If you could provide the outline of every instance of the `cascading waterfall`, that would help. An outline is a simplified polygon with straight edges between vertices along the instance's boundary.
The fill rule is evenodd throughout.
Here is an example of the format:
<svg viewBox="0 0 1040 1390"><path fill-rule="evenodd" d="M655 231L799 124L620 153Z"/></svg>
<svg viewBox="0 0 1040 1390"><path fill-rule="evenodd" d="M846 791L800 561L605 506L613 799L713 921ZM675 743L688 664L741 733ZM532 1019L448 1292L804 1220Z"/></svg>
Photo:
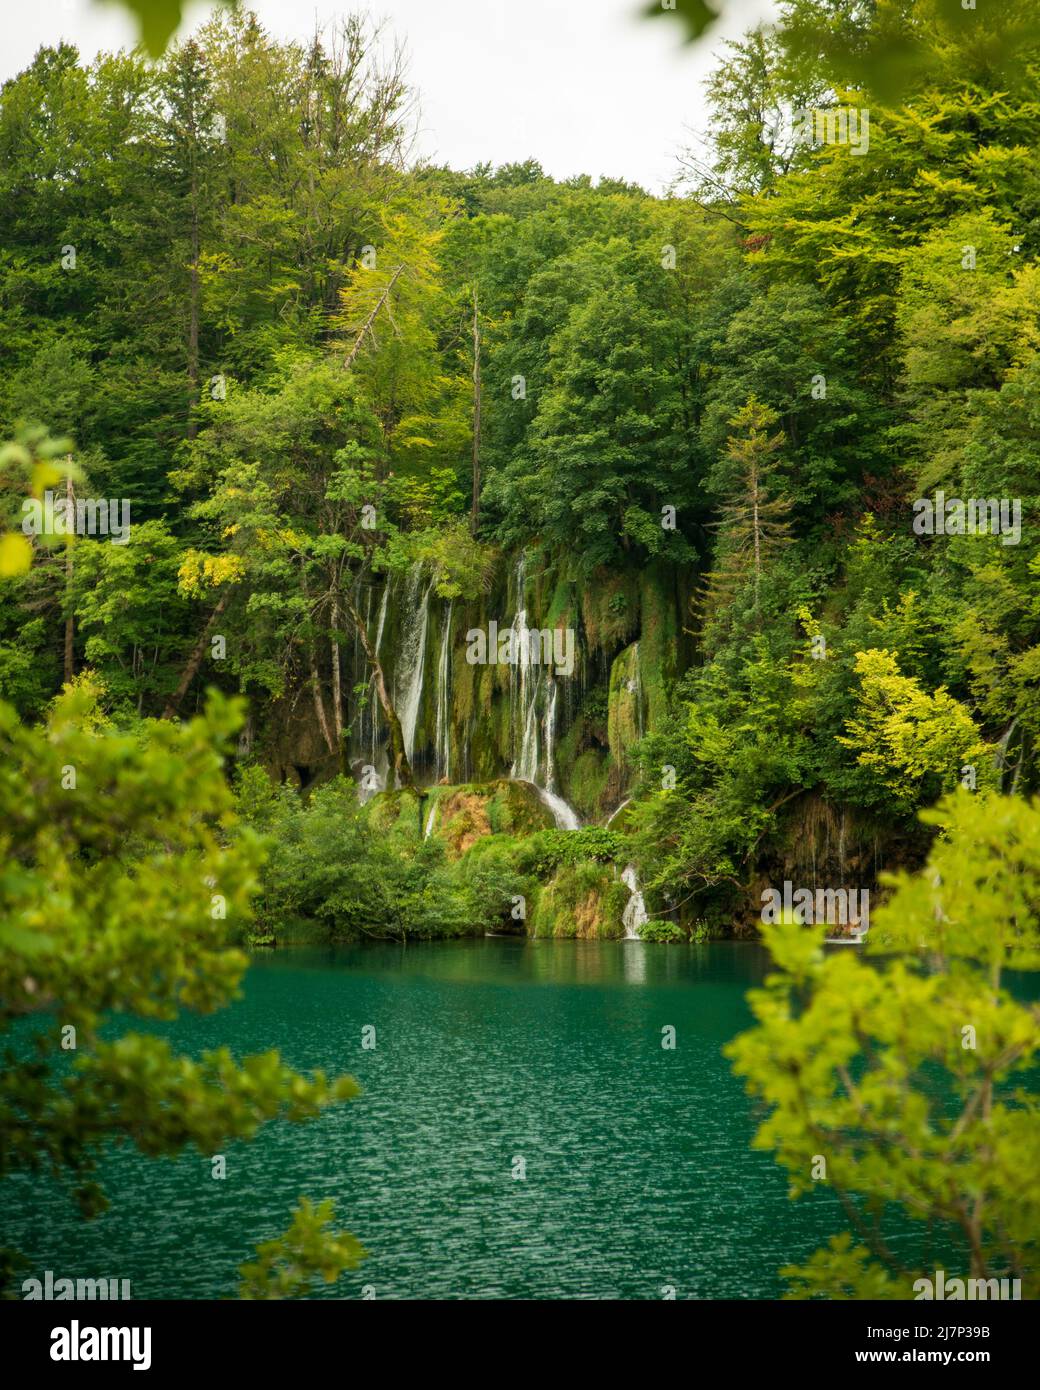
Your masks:
<svg viewBox="0 0 1040 1390"><path fill-rule="evenodd" d="M534 783L535 788L541 800L553 814L558 829L573 830L581 829L581 821L572 807L556 794Z"/></svg>
<svg viewBox="0 0 1040 1390"><path fill-rule="evenodd" d="M379 600L373 645L378 656L389 626L389 610L401 611L393 626L401 635L395 646L392 674L393 698L400 722L406 756L414 763L424 698L434 702L432 771L437 782L446 781L464 769L453 766L452 653L454 601L444 604L439 638L435 637L429 663L435 690L430 690L426 672L433 579L426 568L418 563L396 584L388 578ZM526 558L522 553L517 560L514 582L514 615L511 626L515 660L510 672L509 711L513 750L510 779L529 783L551 812L558 829L580 829L581 819L557 792L556 750L561 701L560 682L532 649L525 598ZM370 762L387 767L382 742L385 731L374 697L374 676L370 684L370 725L362 731L362 746L370 751ZM465 763L465 739L453 761ZM427 834L435 821L432 809L426 821Z"/></svg>
<svg viewBox="0 0 1040 1390"><path fill-rule="evenodd" d="M536 782L539 768L539 732L537 712L539 689L539 682L534 679L521 683L522 694L520 708L522 723L522 733L520 753L511 770L511 776L515 779Z"/></svg>
<svg viewBox="0 0 1040 1390"><path fill-rule="evenodd" d="M543 733L545 748L545 790L555 792L555 771L554 754L556 707L558 688L556 680L550 675L547 679L548 691L543 727Z"/></svg>
<svg viewBox="0 0 1040 1390"><path fill-rule="evenodd" d="M512 779L536 783L538 767L537 697L539 684L532 678L525 601L526 557L522 552L517 562L516 581L516 610L511 628L512 648L516 659L510 679L510 724L514 734L520 727L520 746L515 755L510 774Z"/></svg>
<svg viewBox="0 0 1040 1390"><path fill-rule="evenodd" d="M640 940L638 929L649 921L644 898L640 888L634 864L628 864L622 874L622 882L629 888L630 896L622 916L626 940Z"/></svg>
<svg viewBox="0 0 1040 1390"><path fill-rule="evenodd" d="M406 623L404 641L398 670L395 681L395 702L400 720L405 752L410 763L413 759L415 734L422 694L429 611L429 599L432 588L432 581L423 589L422 565L416 564L410 570L405 598Z"/></svg>
<svg viewBox="0 0 1040 1390"><path fill-rule="evenodd" d="M512 639L516 662L510 684L510 721L514 736L514 760L510 773L511 780L530 782L553 815L558 828L572 830L581 829L581 823L576 813L556 792L554 753L556 727L558 684L545 665L532 663L525 599L526 557L522 552L518 559L516 574L516 610L512 625ZM519 729L519 750L516 749L516 734ZM545 712L539 720L539 708Z"/></svg>
<svg viewBox="0 0 1040 1390"><path fill-rule="evenodd" d="M540 797L553 813L558 828L569 829L581 829L580 821L573 809L557 794L555 787L555 772L554 751L558 686L554 678L548 677L548 695L543 726L545 749L545 786L536 786Z"/></svg>
<svg viewBox="0 0 1040 1390"><path fill-rule="evenodd" d="M450 639L453 603L449 600L445 608L436 682L436 750L435 777L438 782L444 779L450 780L450 668Z"/></svg>

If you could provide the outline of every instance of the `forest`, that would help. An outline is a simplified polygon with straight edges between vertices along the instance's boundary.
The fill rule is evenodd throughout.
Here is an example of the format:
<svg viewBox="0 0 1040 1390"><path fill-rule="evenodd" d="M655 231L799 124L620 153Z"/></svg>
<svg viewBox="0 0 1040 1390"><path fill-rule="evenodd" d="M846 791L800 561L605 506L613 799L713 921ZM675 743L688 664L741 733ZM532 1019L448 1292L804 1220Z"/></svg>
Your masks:
<svg viewBox="0 0 1040 1390"><path fill-rule="evenodd" d="M878 1190L849 1114L894 1148L915 1127L916 1066L926 1057L950 1067L964 1122L919 1135L920 1170L895 1174L885 1198L961 1226L974 1272L1025 1275L1037 1230L1037 1192L1017 1206L974 1128L981 1093L995 1147L1040 1144L1012 1115L998 1137L992 1088L1028 1067L1038 1045L1036 1012L1001 995L1001 969L1035 970L1040 899L1040 130L1040 29L1027 3L1007 4L985 30L946 0L783 0L780 22L723 45L708 88L711 130L680 159L670 192L655 194L598 170L558 181L535 160L453 169L414 157L415 98L400 54L366 15L349 16L305 43L276 40L247 8L219 12L159 56L121 50L87 61L68 42L46 47L0 91L0 687L3 1015L20 1023L39 979L86 1038L111 1008L162 1018L229 999L247 961L241 947L501 935L645 942L669 952L725 938L767 937L778 969L731 1057L773 1115L762 1134L798 1187L821 1143L769 1061L790 1049L816 1077L868 1015L900 1060L898 1095L821 1100L850 1191ZM97 1211L95 1091L152 1076L146 1151L212 1145L221 1124L242 1137L276 1114L304 1120L355 1092L349 1078L300 1080L280 1060L213 1054L185 1070L165 1042L101 1042L65 1102L31 1069L14 1068L5 1100L24 1124L0 1170L30 1163L30 1148L75 1171L84 1213ZM764 931L763 897L786 883L870 893L888 950L912 952L942 916L928 888L939 868L948 887L950 977L819 958L817 936L784 920ZM905 1296L906 1276L839 1242L797 1273L803 1291ZM1000 1037L985 1057L949 1055L949 1037L980 958L989 963L976 1000ZM993 1223L942 1189L942 1168L962 1160L992 1184ZM297 1215L297 1253L329 1214L306 1204ZM263 1297L279 1254L272 1247L248 1277ZM97 971L98 921L120 983ZM172 1130L159 1099L196 1098ZM797 1018L785 1003L813 984L816 1003ZM494 660L499 634L516 636L520 656ZM360 1248L344 1235L331 1263L346 1268ZM933 1021L909 1042L909 1012Z"/></svg>

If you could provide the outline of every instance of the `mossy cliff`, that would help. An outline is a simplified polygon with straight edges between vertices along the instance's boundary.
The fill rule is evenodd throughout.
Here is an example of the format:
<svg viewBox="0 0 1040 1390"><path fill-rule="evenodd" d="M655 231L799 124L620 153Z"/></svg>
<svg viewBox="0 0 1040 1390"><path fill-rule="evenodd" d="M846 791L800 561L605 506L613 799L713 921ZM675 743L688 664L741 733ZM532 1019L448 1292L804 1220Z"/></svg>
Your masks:
<svg viewBox="0 0 1040 1390"><path fill-rule="evenodd" d="M438 598L430 574L419 567L373 585L361 601L370 639L377 646L398 713L408 732L412 765L418 784L489 782L512 775L528 777L570 802L583 821L602 821L627 794L635 777L631 746L664 718L669 687L686 663L683 628L692 576L653 564L640 572L579 575L569 557L528 552L524 557L502 556L488 592L472 602ZM332 776L337 766L316 725L312 699L305 689L284 700L267 723L266 743L256 750L277 777L306 785ZM342 645L344 715L352 774L360 780L367 766L386 774L385 729L360 643L354 635ZM467 633L508 634L523 610L527 629L548 630L573 658L571 672L543 663L473 662ZM326 692L331 688L331 673L320 672ZM498 656L497 644L490 644L489 659Z"/></svg>
<svg viewBox="0 0 1040 1390"><path fill-rule="evenodd" d="M659 563L638 570L579 574L568 556L533 552L500 558L487 591L474 601L440 599L431 572L419 566L374 585L361 599L370 641L376 647L402 724L422 803L414 803L415 835L431 834L449 861L478 876L482 894L495 877L523 880L515 893L525 901L523 918L490 919L495 929L580 938L623 935L621 917L630 896L618 876L639 854L618 849L612 860L531 865L517 847L567 822L558 813L565 802L585 826L603 826L634 789L638 772L634 749L666 721L672 690L694 657L686 624L694 575ZM762 837L744 882L709 905L689 896L676 908L658 884L648 935L664 938L756 931L761 884L776 882L875 881L877 864L886 859L886 827L869 824L807 792L786 804L772 833ZM315 723L309 691L277 704L272 719L257 723L268 743L254 748L277 778L310 788L328 781L340 769ZM342 648L345 727L349 730L349 775L361 785L386 787L385 730L359 639ZM546 631L557 646L554 660L500 660L499 642L523 631ZM484 634L484 659L473 660L475 633ZM627 817L623 813L610 827L628 840Z"/></svg>

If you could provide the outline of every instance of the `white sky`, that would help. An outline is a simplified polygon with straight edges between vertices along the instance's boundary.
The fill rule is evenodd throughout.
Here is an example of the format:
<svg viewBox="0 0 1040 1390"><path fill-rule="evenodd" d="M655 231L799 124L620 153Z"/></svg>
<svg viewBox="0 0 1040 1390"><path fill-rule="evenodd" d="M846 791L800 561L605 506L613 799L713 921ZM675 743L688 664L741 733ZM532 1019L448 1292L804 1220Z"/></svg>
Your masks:
<svg viewBox="0 0 1040 1390"><path fill-rule="evenodd" d="M581 173L625 178L657 191L675 175L677 151L690 142L690 130L704 129L703 80L712 67L711 49L775 10L771 0L726 0L727 17L696 47L681 45L682 26L675 18L645 22L637 17L646 0L443 0L310 0L254 0L252 7L275 37L305 39L319 24L355 9L368 9L407 43L410 77L421 98L420 152L460 169L484 160L497 164L534 157L556 178ZM5 0L0 18L0 81L24 68L40 45L64 38L76 44L84 57L134 43L134 27L124 13L96 0ZM182 37L210 11L208 0L189 4Z"/></svg>

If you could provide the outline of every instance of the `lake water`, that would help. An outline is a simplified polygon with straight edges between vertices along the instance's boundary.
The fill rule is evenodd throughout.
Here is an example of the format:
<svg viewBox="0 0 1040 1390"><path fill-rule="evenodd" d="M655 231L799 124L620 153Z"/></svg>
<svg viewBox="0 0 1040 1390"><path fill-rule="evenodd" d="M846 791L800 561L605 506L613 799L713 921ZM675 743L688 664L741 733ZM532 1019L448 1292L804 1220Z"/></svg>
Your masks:
<svg viewBox="0 0 1040 1390"><path fill-rule="evenodd" d="M669 1285L681 1299L778 1297L780 1266L802 1259L845 1224L835 1198L823 1185L796 1204L787 1200L785 1177L768 1155L748 1150L755 1123L752 1106L721 1054L722 1045L750 1021L744 993L763 978L767 958L756 945L726 942L694 947L488 938L458 942L287 950L256 956L240 1002L210 1018L186 1017L163 1031L190 1053L225 1043L238 1055L275 1047L295 1067L356 1075L364 1095L308 1125L271 1124L252 1142L227 1147L227 1179L213 1180L209 1158L195 1153L156 1162L120 1148L106 1158L101 1174L113 1205L99 1220L85 1225L50 1180L7 1184L4 1238L32 1257L25 1275L131 1278L134 1297L200 1298L233 1295L237 1270L256 1242L283 1231L298 1195L335 1198L339 1222L360 1238L370 1257L319 1297L359 1297L367 1286L377 1298L661 1298ZM376 1027L376 1050L360 1047L366 1024ZM676 1050L662 1049L662 1028L676 1029Z"/></svg>

